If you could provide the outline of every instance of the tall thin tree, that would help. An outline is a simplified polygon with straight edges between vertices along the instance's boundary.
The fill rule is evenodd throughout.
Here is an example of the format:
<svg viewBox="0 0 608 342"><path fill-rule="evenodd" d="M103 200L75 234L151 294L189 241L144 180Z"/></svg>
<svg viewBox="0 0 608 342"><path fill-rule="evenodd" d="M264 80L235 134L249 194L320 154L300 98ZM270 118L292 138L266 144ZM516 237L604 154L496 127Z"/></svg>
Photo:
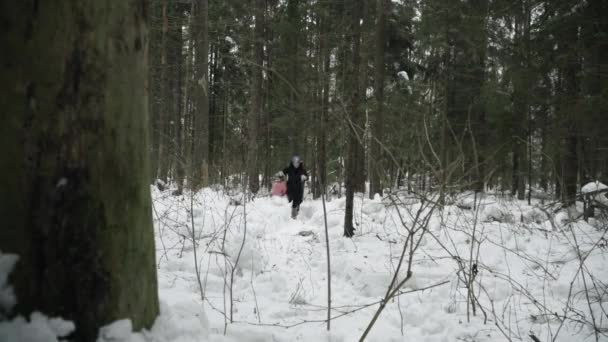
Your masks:
<svg viewBox="0 0 608 342"><path fill-rule="evenodd" d="M194 92L193 96L195 100L194 130L193 134L194 140L190 181L193 188L208 185L209 179L209 79L208 75L209 45L208 0L196 0L195 13L193 27L195 34L195 73Z"/></svg>

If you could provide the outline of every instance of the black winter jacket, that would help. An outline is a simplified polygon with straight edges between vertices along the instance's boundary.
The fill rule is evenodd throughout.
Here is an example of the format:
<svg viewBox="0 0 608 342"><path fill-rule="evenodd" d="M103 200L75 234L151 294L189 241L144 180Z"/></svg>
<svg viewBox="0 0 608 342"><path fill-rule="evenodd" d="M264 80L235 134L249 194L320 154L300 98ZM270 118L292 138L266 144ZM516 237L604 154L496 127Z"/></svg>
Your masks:
<svg viewBox="0 0 608 342"><path fill-rule="evenodd" d="M289 202L293 202L294 207L298 206L303 200L304 186L301 175L305 175L308 179L308 175L302 163L296 169L291 162L290 165L282 171L287 176L287 194Z"/></svg>

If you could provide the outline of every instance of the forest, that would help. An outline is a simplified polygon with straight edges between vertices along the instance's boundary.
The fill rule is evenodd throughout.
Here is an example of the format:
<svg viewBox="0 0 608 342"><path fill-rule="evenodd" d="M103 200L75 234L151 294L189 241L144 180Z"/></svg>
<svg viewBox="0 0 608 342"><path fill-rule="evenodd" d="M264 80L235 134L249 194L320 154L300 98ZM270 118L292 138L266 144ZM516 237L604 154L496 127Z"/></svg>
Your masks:
<svg viewBox="0 0 608 342"><path fill-rule="evenodd" d="M509 193L523 200L527 195L546 194L570 204L582 183L607 178L606 89L607 32L603 1L470 1L454 2L430 1L254 1L184 2L152 1L150 5L150 92L152 180L175 183L182 189L187 169L196 174L191 186L228 183L230 176L246 170L252 194L270 186L272 175L295 154L300 154L312 172L311 186L314 197L331 184L350 184L354 191L362 191L368 181L371 194L402 185L419 189L436 188L448 193L466 190L483 191L489 189ZM203 51L203 58L196 59L197 51Z"/></svg>
<svg viewBox="0 0 608 342"><path fill-rule="evenodd" d="M0 175L0 342L85 341L109 342L222 341L608 341L608 85L608 0L69 0L57 3L26 0L0 3L0 74L3 82Z"/></svg>

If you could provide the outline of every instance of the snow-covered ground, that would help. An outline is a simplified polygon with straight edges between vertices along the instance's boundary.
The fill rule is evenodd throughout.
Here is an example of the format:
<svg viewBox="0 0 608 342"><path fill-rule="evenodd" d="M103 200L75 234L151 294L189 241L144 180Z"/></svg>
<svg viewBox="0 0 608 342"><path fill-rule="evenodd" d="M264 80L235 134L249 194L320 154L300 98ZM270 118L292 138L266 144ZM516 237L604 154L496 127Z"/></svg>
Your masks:
<svg viewBox="0 0 608 342"><path fill-rule="evenodd" d="M322 201L305 199L297 220L290 219L290 207L284 198L259 197L243 206L243 199L208 189L193 195L176 196L153 189L156 244L161 314L150 331L132 333L130 320L121 320L101 329L98 342L291 341L358 341L382 302L399 262L404 245L410 236L397 282L406 278L411 256L411 276L386 305L365 341L608 341L608 307L607 218L601 214L587 223L579 219L576 208L565 211L554 211L554 206L503 199L490 195L479 198L467 193L451 199L441 212L429 201L405 193L371 201L358 195L355 200L356 235L351 239L343 237L344 199L334 198L327 202L327 218L331 255L332 310L331 332L326 332L327 298L327 265ZM17 301L6 278L18 257L0 253L0 341L57 341L74 329L73 323L39 313L2 322L2 318Z"/></svg>
<svg viewBox="0 0 608 342"><path fill-rule="evenodd" d="M598 340L607 340L608 265L606 261L606 225L599 218L588 223L538 203L528 206L524 202L503 200L492 196L475 199L471 194L463 194L443 210L420 209L422 203L414 196L403 195L393 198L369 200L358 196L355 201L356 236L351 239L343 237L344 198L327 202L332 278L332 311L331 334L326 333L327 283L326 250L322 201L305 200L297 220L290 219L289 206L284 198L261 197L242 205L242 198L234 198L208 189L191 196L175 197L166 192L153 194L154 204L160 298L168 307L179 308L180 312L207 317L210 341L357 341L378 309L397 266L404 242L418 212L420 223L431 212L424 229L419 229L413 241L421 240L412 260L412 278L406 282L401 295L389 300L366 341L483 341L534 340L530 335L542 341L596 341L596 328ZM467 306L467 278L475 272L471 297L477 298L474 315L472 306ZM195 261L192 239L192 220L194 224L198 266ZM406 275L404 264L399 280ZM201 302L201 290L206 302Z"/></svg>

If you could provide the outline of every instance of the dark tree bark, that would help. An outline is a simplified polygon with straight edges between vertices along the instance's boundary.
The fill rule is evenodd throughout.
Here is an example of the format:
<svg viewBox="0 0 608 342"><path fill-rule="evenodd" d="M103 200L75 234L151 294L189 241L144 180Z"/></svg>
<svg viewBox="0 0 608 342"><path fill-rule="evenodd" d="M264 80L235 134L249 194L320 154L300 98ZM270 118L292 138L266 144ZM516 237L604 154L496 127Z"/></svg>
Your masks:
<svg viewBox="0 0 608 342"><path fill-rule="evenodd" d="M563 196L562 200L565 205L574 205L578 188L578 153L577 145L578 141L577 132L577 125L573 112L566 113L567 119L565 120L566 128L566 136L563 143L563 156L562 160L563 164ZM566 69L565 76L565 91L564 98L566 102L563 108L569 111L575 111L573 102L575 97L578 92L578 85L576 73L578 72L575 62L571 62Z"/></svg>
<svg viewBox="0 0 608 342"><path fill-rule="evenodd" d="M251 91L251 108L248 117L248 128L247 164L246 165L248 177L249 190L253 193L257 193L259 189L258 144L258 130L261 113L263 80L263 49L264 31L263 26L265 7L265 0L254 0L254 12L255 10L253 45L253 56Z"/></svg>
<svg viewBox="0 0 608 342"><path fill-rule="evenodd" d="M299 9L301 0L287 0L287 20L288 28L285 36L286 38L285 45L288 61L287 73L285 77L287 81L287 86L289 90L287 108L288 112L291 116L291 127L289 137L290 141L290 145L292 153L304 153L303 148L304 136L301 124L303 119L300 109L300 91L299 82L300 62L302 59L300 55L300 23L301 19Z"/></svg>
<svg viewBox="0 0 608 342"><path fill-rule="evenodd" d="M0 250L21 256L12 280L19 300L16 310L23 315L38 310L52 316L57 315L76 322L75 341L95 341L100 326L118 319L130 318L137 330L151 326L158 313L157 282L149 181L147 76L147 51L146 0L81 0L56 3L31 1L3 2L0 6L0 21L6 24L1 38L0 73L6 88L0 102L4 111L0 128L0 141L4 151L0 156L0 214L5 221L0 232Z"/></svg>
<svg viewBox="0 0 608 342"><path fill-rule="evenodd" d="M149 128L150 144L149 148L150 160L150 184L154 184L157 180L158 162L158 128L160 111L160 73L162 37L162 29L151 29L149 36L149 78L148 82L149 86L149 112L150 120ZM148 22L150 28L161 27L162 23L162 11L164 3L160 1L149 1Z"/></svg>
<svg viewBox="0 0 608 342"><path fill-rule="evenodd" d="M525 176L526 144L525 123L528 117L529 105L529 101L528 94L530 86L528 65L529 65L528 51L530 35L529 28L529 22L530 18L529 7L526 0L520 0L516 5L517 12L515 16L514 48L513 63L511 68L513 88L513 92L512 99L513 103L512 110L512 151L513 165L512 194L522 201L525 197Z"/></svg>
<svg viewBox="0 0 608 342"><path fill-rule="evenodd" d="M562 73L562 82L560 86L559 97L559 108L562 119L563 127L565 134L562 144L562 156L561 160L563 164L562 169L563 173L562 177L563 181L562 188L562 200L565 206L574 205L578 188L578 151L577 147L578 141L579 122L577 121L578 103L580 96L580 73L581 69L580 60L578 49L572 49L572 46L576 46L579 42L579 23L567 13L563 13L567 18L559 31L560 37L560 43L558 50L562 53L564 57L560 66Z"/></svg>
<svg viewBox="0 0 608 342"><path fill-rule="evenodd" d="M367 175L366 158L364 145L366 125L365 110L367 104L368 72L368 66L369 54L368 50L369 40L370 16L369 1L362 1L360 5L361 7L361 23L358 28L359 32L358 48L354 46L354 50L357 50L359 54L358 69L358 76L357 81L359 98L357 101L357 106L352 114L354 119L356 135L356 144L353 146L354 150L354 155L355 181L354 179L355 192L365 192L365 187Z"/></svg>
<svg viewBox="0 0 608 342"><path fill-rule="evenodd" d="M178 138L182 135L177 133L181 128L181 92L182 72L181 67L183 58L182 53L183 46L182 33L182 26L185 24L181 10L184 9L176 3L171 3L167 10L166 57L166 96L165 101L166 119L164 123L165 147L164 155L159 174L164 182L169 181L176 182L178 166L182 162L179 149L180 145Z"/></svg>
<svg viewBox="0 0 608 342"><path fill-rule="evenodd" d="M347 125L348 129L348 140L345 176L345 184L346 198L345 211L344 236L351 237L354 235L353 215L354 194L357 190L357 172L362 170L357 170L357 164L358 150L361 149L361 143L358 138L357 134L361 135L360 126L356 127L358 120L360 108L360 89L358 80L359 76L360 60L360 49L361 27L360 23L361 17L361 0L353 0L351 7L351 26L350 24L352 47L352 57L351 66L349 74L351 92L349 102L350 102L349 111L350 117Z"/></svg>
<svg viewBox="0 0 608 342"><path fill-rule="evenodd" d="M486 115L484 105L481 99L483 87L486 79L487 29L488 3L486 0L474 0L469 3L469 9L472 14L471 22L473 34L472 35L473 46L470 47L471 53L471 95L471 114L469 118L471 122L471 128L470 132L473 136L471 157L475 171L472 189L477 192L483 192L486 175L486 167L485 150L487 143L487 132Z"/></svg>
<svg viewBox="0 0 608 342"><path fill-rule="evenodd" d="M195 35L195 59L194 100L196 104L194 118L194 130L193 134L194 142L193 149L191 178L190 179L192 187L196 189L202 186L207 186L209 182L209 79L208 75L209 45L208 10L208 0L196 0L193 28Z"/></svg>
<svg viewBox="0 0 608 342"><path fill-rule="evenodd" d="M383 195L382 190L381 175L384 170L383 163L383 152L381 144L383 143L383 123L384 101L384 86L385 64L384 58L386 41L386 15L389 11L390 1L386 0L376 0L376 5L377 21L375 35L375 47L374 62L375 66L374 83L374 92L376 103L376 109L371 122L372 126L371 157L370 158L371 165L370 172L370 189L369 195L372 200L375 194Z"/></svg>
<svg viewBox="0 0 608 342"><path fill-rule="evenodd" d="M160 73L159 115L158 116L157 130L158 154L157 158L158 168L156 177L166 184L169 170L169 146L170 140L169 129L171 104L170 87L170 76L168 61L168 42L169 20L168 13L169 9L168 0L164 0L162 6L161 42Z"/></svg>
<svg viewBox="0 0 608 342"><path fill-rule="evenodd" d="M174 132L173 130L174 144L174 148L173 179L177 187L175 194L180 196L183 192L183 186L185 175L185 166L186 162L184 154L184 147L185 143L184 134L185 110L188 93L189 61L190 55L184 56L183 52L184 38L184 34L182 30L182 26L188 27L190 23L189 18L180 17L177 27L174 31L175 40L174 49L172 56L175 61L176 67L174 73L174 79L172 92L173 96Z"/></svg>
<svg viewBox="0 0 608 342"><path fill-rule="evenodd" d="M330 67L331 51L328 38L331 28L328 9L325 11L322 21L320 54L322 59L322 72L321 79L322 85L320 126L318 140L318 160L317 167L318 171L317 175L321 194L326 194L327 188L327 168L326 164L327 158L327 131L329 111L330 87L331 70Z"/></svg>

